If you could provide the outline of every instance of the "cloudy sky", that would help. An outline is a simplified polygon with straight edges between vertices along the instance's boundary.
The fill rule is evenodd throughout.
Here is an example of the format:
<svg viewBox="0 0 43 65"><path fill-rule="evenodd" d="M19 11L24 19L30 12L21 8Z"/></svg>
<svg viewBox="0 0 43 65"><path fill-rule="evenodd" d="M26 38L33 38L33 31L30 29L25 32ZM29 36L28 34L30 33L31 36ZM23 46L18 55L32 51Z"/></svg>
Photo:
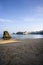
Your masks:
<svg viewBox="0 0 43 65"><path fill-rule="evenodd" d="M0 32L4 32L2 31L7 30L12 33L12 32L23 31L31 31L42 30L43 28L43 0L0 0Z"/></svg>

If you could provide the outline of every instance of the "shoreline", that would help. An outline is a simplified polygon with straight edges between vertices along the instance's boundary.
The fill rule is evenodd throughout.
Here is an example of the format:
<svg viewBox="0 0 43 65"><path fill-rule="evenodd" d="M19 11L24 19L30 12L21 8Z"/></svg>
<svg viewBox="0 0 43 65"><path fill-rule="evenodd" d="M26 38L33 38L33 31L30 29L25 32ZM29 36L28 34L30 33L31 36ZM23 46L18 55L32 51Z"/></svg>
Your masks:
<svg viewBox="0 0 43 65"><path fill-rule="evenodd" d="M39 38L37 39L12 39L6 40L0 39L0 44L6 44L18 42L26 42L27 44L27 42L31 43L38 42L42 40L43 40L43 38Z"/></svg>
<svg viewBox="0 0 43 65"><path fill-rule="evenodd" d="M19 42L21 41L13 39L7 40L5 40L1 39L0 42L0 44L12 43L15 42Z"/></svg>

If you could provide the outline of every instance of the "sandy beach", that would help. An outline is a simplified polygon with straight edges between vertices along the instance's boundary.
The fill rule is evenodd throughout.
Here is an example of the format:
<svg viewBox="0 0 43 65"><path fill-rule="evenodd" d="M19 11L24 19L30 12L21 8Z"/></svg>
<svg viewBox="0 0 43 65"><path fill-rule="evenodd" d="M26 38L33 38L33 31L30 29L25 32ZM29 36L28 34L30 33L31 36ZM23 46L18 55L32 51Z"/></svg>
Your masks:
<svg viewBox="0 0 43 65"><path fill-rule="evenodd" d="M0 44L0 65L43 65L43 39L26 39L22 40L18 40L22 42L13 42L9 44Z"/></svg>
<svg viewBox="0 0 43 65"><path fill-rule="evenodd" d="M18 42L20 41L12 39L8 40L2 40L4 39L0 40L0 44L4 44L9 43Z"/></svg>

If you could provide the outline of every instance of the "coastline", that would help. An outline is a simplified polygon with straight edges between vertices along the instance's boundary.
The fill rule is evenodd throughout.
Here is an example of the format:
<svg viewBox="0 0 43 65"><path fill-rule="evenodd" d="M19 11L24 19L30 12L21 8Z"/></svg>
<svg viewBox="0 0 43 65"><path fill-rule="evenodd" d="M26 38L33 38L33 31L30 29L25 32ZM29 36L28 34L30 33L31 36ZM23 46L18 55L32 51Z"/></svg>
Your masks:
<svg viewBox="0 0 43 65"><path fill-rule="evenodd" d="M0 42L0 44L4 44L8 43L19 42L19 41L14 39L6 40L1 39Z"/></svg>
<svg viewBox="0 0 43 65"><path fill-rule="evenodd" d="M12 39L6 40L0 39L0 44L6 44L13 43L18 42L16 43L22 42L23 44L27 43L30 44L34 44L35 41L35 43L39 42L40 44L40 40L42 43L43 39L43 38L40 38L36 39Z"/></svg>

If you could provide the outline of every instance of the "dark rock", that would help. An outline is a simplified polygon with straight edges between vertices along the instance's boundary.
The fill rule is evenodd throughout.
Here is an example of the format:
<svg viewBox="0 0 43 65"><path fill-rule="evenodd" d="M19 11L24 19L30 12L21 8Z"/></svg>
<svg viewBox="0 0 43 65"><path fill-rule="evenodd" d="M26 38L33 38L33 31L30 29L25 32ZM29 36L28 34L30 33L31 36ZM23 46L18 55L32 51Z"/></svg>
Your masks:
<svg viewBox="0 0 43 65"><path fill-rule="evenodd" d="M3 37L1 38L6 39L10 39L11 37L9 33L7 32L9 31L4 31L3 33Z"/></svg>
<svg viewBox="0 0 43 65"><path fill-rule="evenodd" d="M21 35L22 34L23 36L23 32L19 32L15 33Z"/></svg>

